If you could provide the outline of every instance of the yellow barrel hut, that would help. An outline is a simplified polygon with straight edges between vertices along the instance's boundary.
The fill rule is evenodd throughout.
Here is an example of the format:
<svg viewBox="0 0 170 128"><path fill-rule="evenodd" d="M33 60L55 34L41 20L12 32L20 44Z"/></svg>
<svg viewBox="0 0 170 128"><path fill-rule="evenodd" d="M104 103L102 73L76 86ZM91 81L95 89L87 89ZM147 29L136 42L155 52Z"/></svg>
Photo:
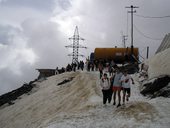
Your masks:
<svg viewBox="0 0 170 128"><path fill-rule="evenodd" d="M94 55L94 59L97 60L113 60L117 63L124 63L126 61L131 61L131 48L95 48ZM133 48L133 56L137 61L138 59L138 48Z"/></svg>

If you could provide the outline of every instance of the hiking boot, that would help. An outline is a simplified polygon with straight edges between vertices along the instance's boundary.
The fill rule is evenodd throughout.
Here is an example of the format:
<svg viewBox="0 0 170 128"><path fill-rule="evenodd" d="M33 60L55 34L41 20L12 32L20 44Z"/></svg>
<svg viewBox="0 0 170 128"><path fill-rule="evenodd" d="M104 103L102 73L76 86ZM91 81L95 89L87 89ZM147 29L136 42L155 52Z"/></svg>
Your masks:
<svg viewBox="0 0 170 128"><path fill-rule="evenodd" d="M117 106L117 108L121 106L120 102Z"/></svg>

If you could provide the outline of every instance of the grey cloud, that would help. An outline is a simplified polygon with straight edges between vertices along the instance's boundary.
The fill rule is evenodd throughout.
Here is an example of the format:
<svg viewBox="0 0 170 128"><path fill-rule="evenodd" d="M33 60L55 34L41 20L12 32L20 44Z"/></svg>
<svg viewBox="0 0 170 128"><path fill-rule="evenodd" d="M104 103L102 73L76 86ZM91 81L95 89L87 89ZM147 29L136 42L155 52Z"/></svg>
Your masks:
<svg viewBox="0 0 170 128"><path fill-rule="evenodd" d="M39 21L35 21L25 20L21 26L22 30L22 34L20 36L21 30L16 29L15 33L17 33L12 36L14 37L10 37L13 41L9 42L8 46L3 48L0 47L0 55L1 53L0 59L3 60L0 64L0 84L1 82L0 88L2 88L0 92L0 94L7 91L14 89L21 86L24 82L28 82L38 77L38 73L39 72L34 69L41 68L53 68L65 66L68 62L68 58L67 56L68 52L66 48L63 46L65 46L67 42L67 37L65 37L58 31L57 27L58 27L56 23L48 21L41 22ZM36 61L31 64L29 62L29 52L28 54L26 50L30 50L31 48L32 50L36 56ZM21 42L17 42L16 38L19 38L17 37L24 39L20 41L23 41L24 45L19 45L23 43ZM6 34L8 34L9 30L13 30L14 31L15 29L10 26L10 28L7 32ZM9 39L9 36L4 36L4 38L7 37L6 41L7 40ZM66 38L66 39L65 43L63 38ZM18 51L19 49L19 53L14 51ZM27 51L30 52L32 51Z"/></svg>
<svg viewBox="0 0 170 128"><path fill-rule="evenodd" d="M32 80L33 78L32 76L35 78L33 65L30 64L35 61L33 60L27 60L30 59L34 59L33 56L34 55L31 49L31 48L26 45L26 41L21 29L8 25L0 25L0 32L2 37L0 37L4 43L0 46L0 87L1 89L0 94L14 89L22 85L24 81ZM32 75L31 72L30 71L32 71Z"/></svg>
<svg viewBox="0 0 170 128"><path fill-rule="evenodd" d="M13 37L19 33L21 32L20 29L17 28L9 25L0 25L0 43L4 45L8 45L13 42Z"/></svg>
<svg viewBox="0 0 170 128"><path fill-rule="evenodd" d="M0 95L6 92L8 92L22 86L26 81L27 83L31 80L33 80L38 76L38 72L37 71L36 72L34 68L27 64L23 64L20 68L23 68L21 69L22 71L22 75L17 75L12 71L8 68L1 69L0 72ZM12 64L11 65L12 67Z"/></svg>
<svg viewBox="0 0 170 128"><path fill-rule="evenodd" d="M71 6L71 4L69 0L56 0L56 2L58 6L59 7L60 7L65 10L68 10Z"/></svg>
<svg viewBox="0 0 170 128"><path fill-rule="evenodd" d="M55 0L5 0L1 2L1 6L8 6L15 7L13 6L18 7L26 7L35 9L43 11L43 10L47 10L52 11L54 9L55 5Z"/></svg>
<svg viewBox="0 0 170 128"><path fill-rule="evenodd" d="M4 93L5 92L12 91L10 90L16 89L14 88L20 87L19 82L21 85L20 81L18 81L15 74L9 70L5 68L6 69L1 69L0 72L0 83L1 81L0 86L1 89L0 90L0 95ZM18 86L17 85L18 83Z"/></svg>
<svg viewBox="0 0 170 128"><path fill-rule="evenodd" d="M68 40L67 39L59 30L58 32L58 26L56 23L48 21L40 22L24 21L26 22L23 22L22 26L24 30L25 35L28 37L28 43L27 41L28 46L33 48L33 49L40 59L39 60L39 66L43 67L51 67L55 68L56 66L60 66L60 67L67 62L67 56L66 58L67 52L67 51L64 46L65 46Z"/></svg>

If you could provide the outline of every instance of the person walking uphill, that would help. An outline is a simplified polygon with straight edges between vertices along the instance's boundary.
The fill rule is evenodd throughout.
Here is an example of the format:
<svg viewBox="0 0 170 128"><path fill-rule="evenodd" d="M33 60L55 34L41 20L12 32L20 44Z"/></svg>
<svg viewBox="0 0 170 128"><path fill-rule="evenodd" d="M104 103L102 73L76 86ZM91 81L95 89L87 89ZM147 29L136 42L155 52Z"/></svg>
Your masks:
<svg viewBox="0 0 170 128"><path fill-rule="evenodd" d="M117 107L121 106L120 101L121 103L121 97L120 93L122 88L121 83L121 81L120 81L123 74L121 73L119 69L116 69L116 72L114 78L113 87L112 87L114 95L113 93L113 102L114 100L113 105L116 105L116 95L118 92L118 103Z"/></svg>
<svg viewBox="0 0 170 128"><path fill-rule="evenodd" d="M103 74L103 66L101 62L98 64L98 68L100 73L100 80Z"/></svg>
<svg viewBox="0 0 170 128"><path fill-rule="evenodd" d="M109 104L111 101L109 97L110 95L110 83L109 78L108 78L106 73L105 73L103 78L101 78L100 83L101 88L102 86L103 100L103 104L105 105L108 99Z"/></svg>
<svg viewBox="0 0 170 128"><path fill-rule="evenodd" d="M126 101L130 100L129 99L131 90L130 89L130 81L131 79L133 85L134 83L134 81L131 76L127 74L127 72L126 70L121 78L122 85L123 89L123 105L125 105L125 98L126 96ZM127 96L126 94L127 92Z"/></svg>

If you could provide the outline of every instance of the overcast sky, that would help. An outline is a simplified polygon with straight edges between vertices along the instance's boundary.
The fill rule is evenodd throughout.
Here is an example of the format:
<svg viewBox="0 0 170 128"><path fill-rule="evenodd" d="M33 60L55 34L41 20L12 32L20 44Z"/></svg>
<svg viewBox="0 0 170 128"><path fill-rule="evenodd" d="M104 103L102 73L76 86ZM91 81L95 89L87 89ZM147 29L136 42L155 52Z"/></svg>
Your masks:
<svg viewBox="0 0 170 128"><path fill-rule="evenodd" d="M130 46L130 14L127 15L128 9L124 7L132 5L140 7L136 11L137 16L138 15L155 17L153 16L165 16L170 15L170 0L0 0L0 95L11 90L19 87L24 83L37 78L38 72L34 69L39 68L56 68L56 66L60 67L64 66L71 61L71 57L66 56L73 50L63 47L72 43L67 39L72 36L77 25L79 29L79 33L81 37L85 38L85 41L81 43L89 48L86 50L81 50L79 51L87 56L93 51L95 47L110 47L117 46L122 47L122 42L121 33L128 34L127 46ZM139 17L134 15L134 22L135 26L134 31L134 46L140 48L140 52L145 58L146 54L146 47L150 46L150 56L152 56L160 44L163 38L170 30L170 18L147 18Z"/></svg>

